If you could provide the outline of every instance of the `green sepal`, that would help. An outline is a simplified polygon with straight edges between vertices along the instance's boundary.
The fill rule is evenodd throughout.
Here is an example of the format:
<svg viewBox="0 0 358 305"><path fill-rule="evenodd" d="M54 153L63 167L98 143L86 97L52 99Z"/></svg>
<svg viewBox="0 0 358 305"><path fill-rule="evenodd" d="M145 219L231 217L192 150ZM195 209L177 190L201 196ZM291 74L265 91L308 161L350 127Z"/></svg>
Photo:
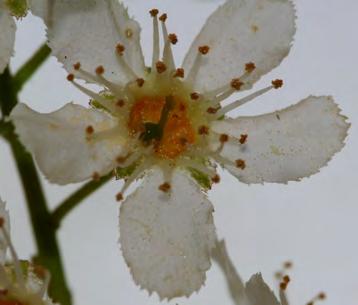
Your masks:
<svg viewBox="0 0 358 305"><path fill-rule="evenodd" d="M139 163L135 162L130 165L126 167L117 167L115 170L115 175L117 180L126 178L127 177L131 175L137 167Z"/></svg>
<svg viewBox="0 0 358 305"><path fill-rule="evenodd" d="M104 111L108 113L111 113L108 108L104 107L101 103L95 100L91 100L89 104L90 104L90 106L98 110L100 110Z"/></svg>
<svg viewBox="0 0 358 305"><path fill-rule="evenodd" d="M196 169L189 167L188 169L193 179L205 190L210 190L212 185L210 177L206 174Z"/></svg>

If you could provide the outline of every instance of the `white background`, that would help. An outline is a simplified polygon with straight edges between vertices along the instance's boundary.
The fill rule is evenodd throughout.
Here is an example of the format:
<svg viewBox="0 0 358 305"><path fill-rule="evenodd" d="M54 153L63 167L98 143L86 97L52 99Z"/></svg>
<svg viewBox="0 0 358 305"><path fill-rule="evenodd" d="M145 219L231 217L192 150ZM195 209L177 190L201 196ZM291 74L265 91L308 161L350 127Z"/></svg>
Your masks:
<svg viewBox="0 0 358 305"><path fill-rule="evenodd" d="M259 114L290 105L311 94L329 94L333 96L352 123L346 147L318 174L301 182L284 185L269 185L247 186L237 181L227 173L222 174L223 181L208 194L216 209L215 220L219 236L226 239L231 254L242 277L247 280L251 274L260 271L271 285L277 286L272 275L286 259L293 260L292 282L288 291L292 304L304 304L319 291L324 290L328 294L327 305L349 305L358 303L358 248L357 243L358 217L358 139L357 135L358 99L357 57L358 53L358 0L297 0L297 32L292 50L283 64L258 83L257 88L265 86L271 79L283 78L286 84L282 90L272 92L239 110L240 114ZM148 297L147 293L138 289L133 282L119 250L118 239L118 203L113 199L121 186L121 182L111 182L82 204L64 222L60 232L60 240L69 283L73 290L76 304L96 305L100 304L117 305L160 304L157 296ZM221 1L127 0L130 12L142 24L143 30L142 40L146 57L150 59L151 41L151 20L148 14L149 9L155 7L169 14L169 31L178 33L179 42L175 49L177 62L180 63L193 38L207 17ZM8 146L0 138L0 194L8 203L12 219L12 234L15 245L21 258L27 258L34 254L34 244L20 183ZM52 57L21 92L21 100L39 111L53 111L71 100L86 105L88 100L65 81L66 73ZM45 39L43 26L39 19L30 16L21 23L17 34L16 53L11 65L15 71ZM208 273L206 286L189 299L176 299L171 304L230 304L223 276L215 264ZM46 194L52 208L80 185L61 187L49 184L43 179Z"/></svg>

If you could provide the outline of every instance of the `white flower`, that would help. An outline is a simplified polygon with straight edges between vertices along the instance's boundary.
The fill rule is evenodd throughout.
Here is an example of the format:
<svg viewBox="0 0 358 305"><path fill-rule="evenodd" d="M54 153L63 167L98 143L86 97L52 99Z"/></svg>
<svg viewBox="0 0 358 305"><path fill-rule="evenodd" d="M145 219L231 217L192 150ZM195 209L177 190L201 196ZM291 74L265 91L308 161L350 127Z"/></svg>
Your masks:
<svg viewBox="0 0 358 305"><path fill-rule="evenodd" d="M29 262L19 260L10 238L9 230L10 226L9 221L9 215L4 202L0 199L0 304L13 305L55 305L47 295L47 290L49 282L49 273L40 266L36 266ZM12 262L7 263L5 259L7 250L11 253Z"/></svg>
<svg viewBox="0 0 358 305"><path fill-rule="evenodd" d="M144 178L141 186L123 202L120 213L120 240L123 254L136 283L151 292L156 291L161 298L171 298L189 294L200 289L205 280L205 273L210 267L210 251L214 246L216 237L212 216L213 208L203 191L220 180L216 172L217 165L226 168L241 181L248 183L276 182L283 183L312 175L328 162L333 155L341 149L349 127L332 98L311 96L286 109L255 117L227 118L226 113L268 91L282 86L282 80L274 80L270 86L222 108L220 103L234 93L248 89L264 74L276 67L288 53L295 30L295 11L289 0L229 0L212 14L190 48L181 69L176 67L171 49L178 39L175 34L168 34L165 13L159 17L158 10L153 9L150 13L153 19L153 55L150 69L146 68L140 44L140 28L138 23L129 17L123 5L114 0L102 1L86 0L72 1L58 0L48 7L45 1L32 0L33 12L44 19L48 29L49 44L54 54L69 72L68 80L91 98L91 109L70 103L51 114L40 114L21 103L13 110L12 117L21 140L32 153L45 176L53 183L66 184L99 177L115 169L119 178L125 177L125 184L116 199L121 200L129 185L138 178ZM101 85L104 89L99 94L88 89L76 79ZM160 56L159 27L164 39L163 55Z"/></svg>
<svg viewBox="0 0 358 305"><path fill-rule="evenodd" d="M273 292L264 281L260 273L253 275L246 284L244 284L228 254L224 240L222 240L217 242L216 246L212 252L212 257L222 270L225 276L231 297L235 305L289 305L286 293L287 286L290 281L290 277L287 275L280 274L279 297L279 301L276 297ZM307 303L307 305L314 305L317 301L326 299L325 293L321 292Z"/></svg>

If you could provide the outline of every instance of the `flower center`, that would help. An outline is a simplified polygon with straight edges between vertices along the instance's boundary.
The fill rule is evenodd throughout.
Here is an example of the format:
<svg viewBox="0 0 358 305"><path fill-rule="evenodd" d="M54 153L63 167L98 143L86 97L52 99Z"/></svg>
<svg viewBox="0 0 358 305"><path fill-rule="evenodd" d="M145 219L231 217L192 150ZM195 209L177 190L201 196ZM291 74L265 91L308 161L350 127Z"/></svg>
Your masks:
<svg viewBox="0 0 358 305"><path fill-rule="evenodd" d="M155 154L161 158L169 159L173 159L185 152L188 146L195 143L195 132L188 115L188 105L183 99L177 96L169 95L165 97L144 97L136 101L131 108L128 125L130 131L132 135L138 135L144 145L153 145Z"/></svg>

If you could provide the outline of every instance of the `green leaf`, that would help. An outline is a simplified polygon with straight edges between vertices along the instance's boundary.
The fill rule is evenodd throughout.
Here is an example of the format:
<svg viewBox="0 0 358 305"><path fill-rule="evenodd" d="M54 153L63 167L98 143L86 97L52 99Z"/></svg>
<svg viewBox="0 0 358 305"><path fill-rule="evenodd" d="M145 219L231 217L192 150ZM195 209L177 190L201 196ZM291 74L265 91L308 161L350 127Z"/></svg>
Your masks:
<svg viewBox="0 0 358 305"><path fill-rule="evenodd" d="M196 169L189 167L188 169L192 177L200 186L206 190L212 189L211 188L211 181L210 177L206 174Z"/></svg>

